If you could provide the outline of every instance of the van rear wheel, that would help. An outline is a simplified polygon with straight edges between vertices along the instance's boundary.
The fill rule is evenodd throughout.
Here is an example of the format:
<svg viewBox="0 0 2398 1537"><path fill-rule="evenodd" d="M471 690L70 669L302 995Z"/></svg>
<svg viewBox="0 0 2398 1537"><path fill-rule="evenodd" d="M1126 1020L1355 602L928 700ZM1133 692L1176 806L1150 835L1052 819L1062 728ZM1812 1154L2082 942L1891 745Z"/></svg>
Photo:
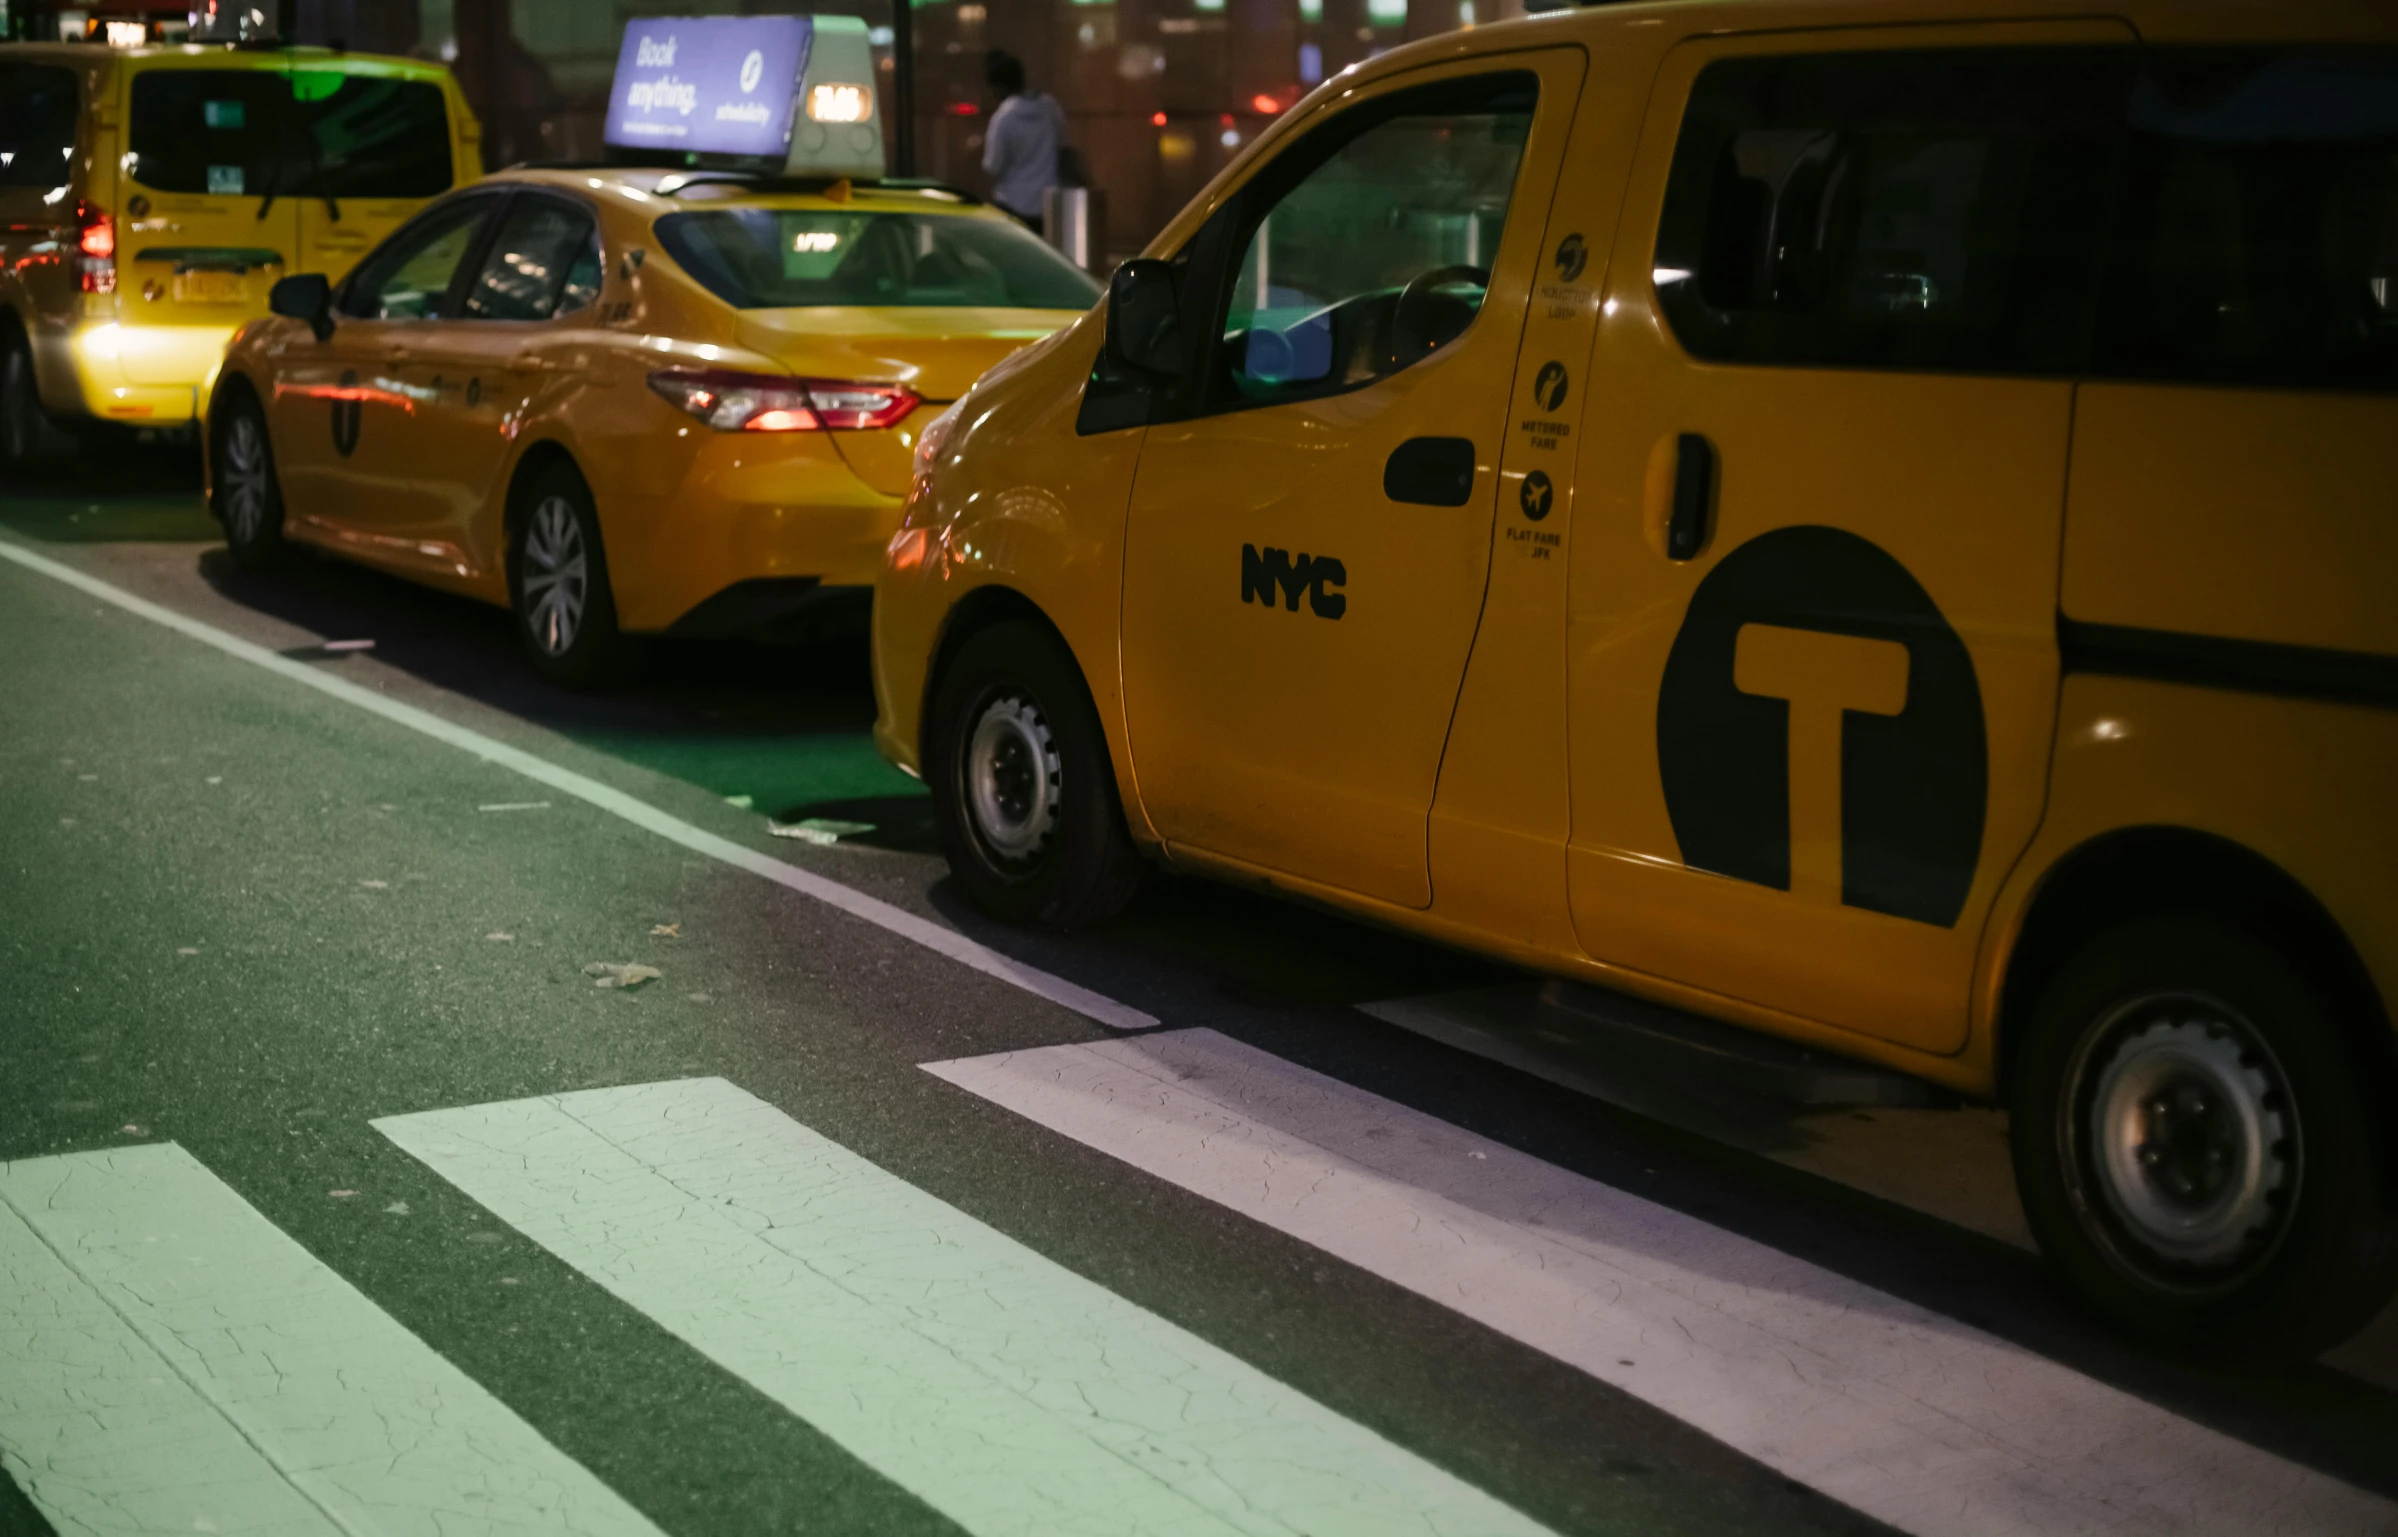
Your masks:
<svg viewBox="0 0 2398 1537"><path fill-rule="evenodd" d="M0 464L15 466L67 455L77 447L76 439L53 421L41 404L31 352L22 334L11 328L0 334L0 412Z"/></svg>
<svg viewBox="0 0 2398 1537"><path fill-rule="evenodd" d="M2085 1299L2120 1326L2156 1338L2246 1351L2312 1352L2348 1337L2387 1301L2398 1274L2398 1213L2387 1148L2371 1114L2388 1069L2338 1028L2337 1005L2279 950L2208 919L2142 921L2099 936L2062 967L2032 1009L2010 1093L2014 1163L2026 1213L2044 1251Z"/></svg>
<svg viewBox="0 0 2398 1537"><path fill-rule="evenodd" d="M1121 911L1136 893L1147 868L1127 832L1110 756L1092 699L1069 649L1046 626L1030 620L1009 620L970 635L939 680L926 730L926 770L940 839L953 875L973 905L1006 921L1057 931L1099 924Z"/></svg>

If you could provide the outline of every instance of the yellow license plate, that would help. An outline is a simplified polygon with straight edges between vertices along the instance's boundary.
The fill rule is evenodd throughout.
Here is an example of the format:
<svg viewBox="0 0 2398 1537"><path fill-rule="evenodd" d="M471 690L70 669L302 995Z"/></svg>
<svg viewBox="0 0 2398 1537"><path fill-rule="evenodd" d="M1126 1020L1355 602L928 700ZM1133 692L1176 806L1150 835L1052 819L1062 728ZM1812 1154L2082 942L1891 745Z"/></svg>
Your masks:
<svg viewBox="0 0 2398 1537"><path fill-rule="evenodd" d="M245 298L245 275L237 272L200 270L179 274L175 280L175 296L179 301L195 303L241 303Z"/></svg>

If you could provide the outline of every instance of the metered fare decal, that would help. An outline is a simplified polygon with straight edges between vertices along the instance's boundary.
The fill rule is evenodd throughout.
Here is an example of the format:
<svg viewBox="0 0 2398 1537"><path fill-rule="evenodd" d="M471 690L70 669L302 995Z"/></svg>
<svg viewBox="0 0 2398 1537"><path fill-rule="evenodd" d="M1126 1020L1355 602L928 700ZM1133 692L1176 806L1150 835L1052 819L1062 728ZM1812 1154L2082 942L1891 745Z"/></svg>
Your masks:
<svg viewBox="0 0 2398 1537"><path fill-rule="evenodd" d="M1303 595L1316 617L1338 621L1346 612L1346 596L1340 590L1346 583L1345 565L1337 558L1300 553L1294 557L1287 549L1263 548L1244 543L1241 556L1241 601L1245 604L1256 602L1271 610L1281 598L1290 612L1298 613Z"/></svg>
<svg viewBox="0 0 2398 1537"><path fill-rule="evenodd" d="M1809 897L1945 927L1959 920L1983 841L1989 763L1983 707L1970 653L1919 582L1890 554L1854 533L1803 525L1766 533L1733 550L1699 583L1664 669L1657 715L1658 760L1667 810L1688 866Z"/></svg>

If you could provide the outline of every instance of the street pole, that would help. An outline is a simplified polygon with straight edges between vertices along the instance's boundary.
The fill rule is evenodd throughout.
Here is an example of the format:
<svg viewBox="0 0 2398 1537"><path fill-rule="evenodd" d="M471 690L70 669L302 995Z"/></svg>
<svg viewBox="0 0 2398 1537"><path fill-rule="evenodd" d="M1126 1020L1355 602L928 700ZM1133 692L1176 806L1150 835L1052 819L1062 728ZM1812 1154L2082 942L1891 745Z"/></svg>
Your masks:
<svg viewBox="0 0 2398 1537"><path fill-rule="evenodd" d="M892 164L894 173L901 178L915 176L915 122L914 51L912 12L913 0L892 0Z"/></svg>

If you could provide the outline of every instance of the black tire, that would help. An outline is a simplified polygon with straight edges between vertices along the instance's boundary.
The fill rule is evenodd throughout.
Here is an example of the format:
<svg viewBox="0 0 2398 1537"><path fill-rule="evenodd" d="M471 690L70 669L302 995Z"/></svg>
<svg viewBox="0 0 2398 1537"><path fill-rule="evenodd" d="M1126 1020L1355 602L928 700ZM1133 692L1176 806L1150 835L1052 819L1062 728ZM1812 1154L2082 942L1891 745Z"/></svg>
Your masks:
<svg viewBox="0 0 2398 1537"><path fill-rule="evenodd" d="M2312 1353L2348 1337L2387 1301L2398 1278L2398 1207L2385 1131L2376 1123L2390 1093L2388 1057L2343 1028L2339 1003L2279 949L2206 918L2147 919L2101 935L2065 964L2032 1007L2011 1084L2011 1137L2020 1196L2040 1246L2084 1299L2117 1325L2150 1338L2236 1353Z"/></svg>
<svg viewBox="0 0 2398 1537"><path fill-rule="evenodd" d="M0 333L0 464L16 467L73 454L78 441L51 418L40 401L31 352L23 335L12 327Z"/></svg>
<svg viewBox="0 0 2398 1537"><path fill-rule="evenodd" d="M571 465L560 463L543 470L522 490L511 536L508 568L511 600L519 634L536 670L551 681L574 687L592 687L612 680L619 672L626 649L614 608L606 558L594 501L586 482Z"/></svg>
<svg viewBox="0 0 2398 1537"><path fill-rule="evenodd" d="M942 848L964 894L977 908L1011 923L1060 931L1089 927L1119 914L1138 891L1147 866L1128 836L1108 748L1088 688L1067 646L1037 620L1009 620L973 633L938 680L926 730L926 771Z"/></svg>
<svg viewBox="0 0 2398 1537"><path fill-rule="evenodd" d="M256 397L245 388L232 388L210 414L209 507L224 529L229 555L243 570L258 571L278 566L290 553L284 538L285 513L267 421Z"/></svg>

